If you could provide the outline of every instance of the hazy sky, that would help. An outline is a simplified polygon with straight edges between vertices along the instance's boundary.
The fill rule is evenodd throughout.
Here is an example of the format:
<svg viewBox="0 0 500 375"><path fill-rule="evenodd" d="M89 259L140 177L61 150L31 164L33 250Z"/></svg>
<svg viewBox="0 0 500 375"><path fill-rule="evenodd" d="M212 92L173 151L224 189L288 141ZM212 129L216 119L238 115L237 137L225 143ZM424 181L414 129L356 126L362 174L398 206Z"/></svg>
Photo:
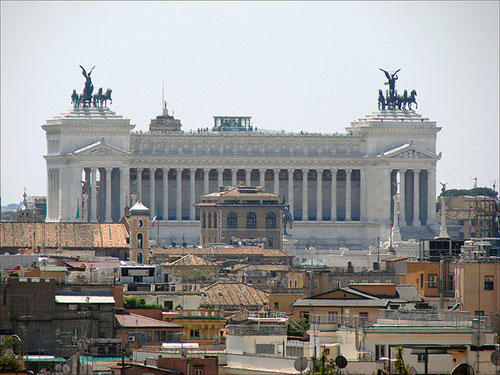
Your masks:
<svg viewBox="0 0 500 375"><path fill-rule="evenodd" d="M24 186L29 195L46 195L45 133L40 127L46 120L71 108L70 95L73 89L83 91L84 79L78 66L96 67L92 74L94 87L113 88L112 110L131 119L137 130L147 130L150 119L161 113L161 87L164 80L167 101L185 130L211 126L213 115L250 115L258 128L331 133L344 131L349 122L376 110L378 88L384 88L385 77L378 69L395 70L401 68L397 88L417 89L418 112L436 122L444 129L438 134L437 150L444 154L438 164L437 181L448 181L448 188L470 188L476 175L480 186L499 184L499 2L412 1L408 2L141 2L53 2L1 1L1 188L2 204L21 201Z"/></svg>

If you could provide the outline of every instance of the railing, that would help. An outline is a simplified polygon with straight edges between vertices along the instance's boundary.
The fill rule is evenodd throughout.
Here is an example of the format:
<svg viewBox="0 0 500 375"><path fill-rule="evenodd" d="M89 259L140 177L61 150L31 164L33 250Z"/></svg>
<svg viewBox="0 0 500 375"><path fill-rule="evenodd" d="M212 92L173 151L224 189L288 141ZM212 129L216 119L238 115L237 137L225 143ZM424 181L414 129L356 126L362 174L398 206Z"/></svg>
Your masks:
<svg viewBox="0 0 500 375"><path fill-rule="evenodd" d="M241 336L251 336L249 335L258 336L275 335L282 336L286 335L287 331L286 325L264 325L254 324L249 325L229 325L227 330L228 335Z"/></svg>
<svg viewBox="0 0 500 375"><path fill-rule="evenodd" d="M246 311L248 320L249 319L288 319L288 317L287 313L283 312L274 311L260 312L254 312Z"/></svg>

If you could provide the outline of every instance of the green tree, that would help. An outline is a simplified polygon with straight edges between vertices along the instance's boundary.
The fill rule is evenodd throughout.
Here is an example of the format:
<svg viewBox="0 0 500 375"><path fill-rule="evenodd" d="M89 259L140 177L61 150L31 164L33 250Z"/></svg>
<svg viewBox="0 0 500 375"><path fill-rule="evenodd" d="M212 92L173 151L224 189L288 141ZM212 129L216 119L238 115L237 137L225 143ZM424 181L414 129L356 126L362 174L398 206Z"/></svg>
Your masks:
<svg viewBox="0 0 500 375"><path fill-rule="evenodd" d="M162 309L162 306L159 304L146 304L146 302L144 298L131 297L124 297L124 308L127 309Z"/></svg>
<svg viewBox="0 0 500 375"><path fill-rule="evenodd" d="M394 366L397 373L397 374L402 375L410 375L410 366L405 364L404 362L403 355L403 349L401 346L397 346L396 349L396 361L394 362Z"/></svg>

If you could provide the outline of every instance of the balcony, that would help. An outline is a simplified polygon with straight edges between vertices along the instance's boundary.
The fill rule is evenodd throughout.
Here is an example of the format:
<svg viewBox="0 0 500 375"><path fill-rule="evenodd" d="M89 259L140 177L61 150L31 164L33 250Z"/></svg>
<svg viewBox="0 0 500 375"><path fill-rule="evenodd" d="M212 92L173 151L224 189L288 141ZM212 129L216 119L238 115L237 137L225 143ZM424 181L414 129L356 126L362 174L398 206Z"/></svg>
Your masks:
<svg viewBox="0 0 500 375"><path fill-rule="evenodd" d="M228 335L241 336L285 336L287 333L287 329L286 325L269 325L252 324L248 325L229 325L227 333Z"/></svg>

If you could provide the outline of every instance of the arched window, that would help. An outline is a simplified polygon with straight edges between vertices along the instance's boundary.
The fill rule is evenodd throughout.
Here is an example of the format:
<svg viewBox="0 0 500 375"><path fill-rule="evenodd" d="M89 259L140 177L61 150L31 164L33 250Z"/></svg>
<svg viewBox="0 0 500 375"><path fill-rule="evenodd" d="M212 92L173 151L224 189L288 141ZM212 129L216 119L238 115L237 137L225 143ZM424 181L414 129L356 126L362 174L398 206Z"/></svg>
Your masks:
<svg viewBox="0 0 500 375"><path fill-rule="evenodd" d="M138 252L137 255L137 263L138 263L142 264L143 262L143 256L142 252Z"/></svg>
<svg viewBox="0 0 500 375"><path fill-rule="evenodd" d="M208 215L208 223L207 227L210 228L212 227L212 217L210 212Z"/></svg>
<svg viewBox="0 0 500 375"><path fill-rule="evenodd" d="M256 218L256 214L253 212L249 212L247 215L247 228L256 228L257 220Z"/></svg>
<svg viewBox="0 0 500 375"><path fill-rule="evenodd" d="M274 213L270 212L266 215L266 228L271 229L277 228L276 227L276 216Z"/></svg>
<svg viewBox="0 0 500 375"><path fill-rule="evenodd" d="M139 248L143 248L143 234L141 233L140 232L137 236L137 247Z"/></svg>
<svg viewBox="0 0 500 375"><path fill-rule="evenodd" d="M217 215L218 214L214 213L213 220L213 227L216 228L217 228Z"/></svg>
<svg viewBox="0 0 500 375"><path fill-rule="evenodd" d="M201 226L202 228L206 228L206 215L204 212L202 215Z"/></svg>
<svg viewBox="0 0 500 375"><path fill-rule="evenodd" d="M237 215L235 212L231 212L228 214L227 221L227 227L230 228L237 228Z"/></svg>

